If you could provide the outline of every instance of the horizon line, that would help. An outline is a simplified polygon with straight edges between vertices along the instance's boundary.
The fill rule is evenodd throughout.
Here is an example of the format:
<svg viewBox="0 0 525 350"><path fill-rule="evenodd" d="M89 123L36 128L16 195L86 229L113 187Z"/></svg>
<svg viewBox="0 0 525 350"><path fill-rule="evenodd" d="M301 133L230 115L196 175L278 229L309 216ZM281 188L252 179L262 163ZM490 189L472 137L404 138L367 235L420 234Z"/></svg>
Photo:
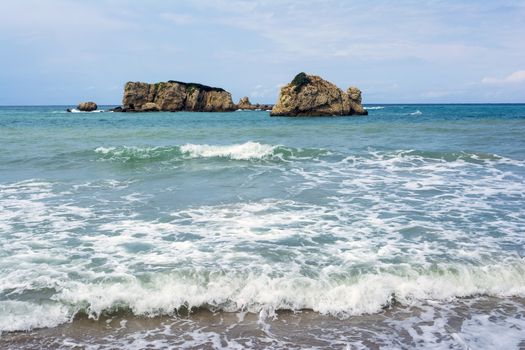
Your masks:
<svg viewBox="0 0 525 350"><path fill-rule="evenodd" d="M374 105L389 105L393 106L398 105L521 105L525 104L525 102L417 102L395 103L368 102L370 103L363 103L363 106ZM65 107L76 106L79 104L20 104L4 105L0 104L0 108L3 107ZM122 106L122 104L96 104L99 106ZM276 103L270 103L262 102L258 104L270 104L274 105Z"/></svg>

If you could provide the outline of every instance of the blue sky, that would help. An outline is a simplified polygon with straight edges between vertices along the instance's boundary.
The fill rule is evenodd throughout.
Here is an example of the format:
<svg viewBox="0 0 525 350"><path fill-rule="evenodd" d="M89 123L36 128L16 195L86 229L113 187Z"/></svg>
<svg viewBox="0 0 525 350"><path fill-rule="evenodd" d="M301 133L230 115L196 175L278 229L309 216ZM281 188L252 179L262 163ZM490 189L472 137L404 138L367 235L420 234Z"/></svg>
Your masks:
<svg viewBox="0 0 525 350"><path fill-rule="evenodd" d="M85 100L93 100L101 104L119 104L125 81L148 81L183 80L223 87L232 93L235 101L246 94L254 102L274 103L281 85L287 83L300 71L320 75L344 89L353 84L363 89L364 103L451 102L525 102L525 1L434 1L236 0L150 0L146 1L102 0L79 1L71 0L1 0L0 5L0 105L49 104L73 104Z"/></svg>

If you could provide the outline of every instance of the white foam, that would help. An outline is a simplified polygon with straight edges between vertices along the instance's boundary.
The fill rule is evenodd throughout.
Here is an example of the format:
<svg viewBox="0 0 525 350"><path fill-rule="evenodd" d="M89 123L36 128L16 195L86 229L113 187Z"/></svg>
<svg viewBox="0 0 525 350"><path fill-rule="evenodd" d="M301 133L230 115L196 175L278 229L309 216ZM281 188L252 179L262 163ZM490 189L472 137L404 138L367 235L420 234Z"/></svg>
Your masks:
<svg viewBox="0 0 525 350"><path fill-rule="evenodd" d="M226 157L237 160L261 159L270 156L277 146L263 144L256 142L247 142L242 144L227 145L223 146L215 145L205 145L187 144L180 147L182 153L186 153L191 157L199 158L222 157Z"/></svg>
<svg viewBox="0 0 525 350"><path fill-rule="evenodd" d="M365 226L350 225L348 230L344 229L344 211L349 209L308 205L290 201L266 201L261 203L208 206L174 212L171 222L151 222L131 218L105 223L99 226L98 231L111 234L82 237L83 241L101 257L112 257L105 267L114 272L102 274L109 283L70 281L59 286L59 293L52 298L64 305L86 306L91 316L96 318L104 311L111 310L120 305L130 307L135 314L142 315L172 314L177 308L185 306L212 306L227 311L246 310L271 315L278 309L299 310L305 308L342 317L358 314L379 312L394 296L398 302L408 304L429 299L440 300L481 294L502 296L525 295L525 264L521 259L506 257L503 262L469 266L459 262L426 266L426 255L445 254L450 248L417 243L422 254L420 262L414 251L410 265L388 263L388 259L399 255L403 249L416 250L417 246L403 244L401 237L391 236L397 243L384 241L374 231L384 229L393 234L401 228L376 216L363 222ZM338 236L339 244L319 246L311 253L308 245L294 247L291 255L272 262L263 254L241 252L238 248L241 244L261 251L268 243L293 239L300 236L306 239L314 238L321 232ZM149 273L147 283L134 276L133 265L137 263L154 266L186 266L178 273ZM192 233L202 238L195 241L165 241L166 236L182 234L191 228ZM314 258L327 267L316 267L309 276L299 272ZM147 245L151 249L129 252L126 247L135 244ZM354 264L364 264L375 267L369 271L364 266L358 275L352 274ZM16 261L24 262L33 257L19 256ZM41 288L55 279L42 280ZM202 268L211 261L216 268ZM19 290L37 287L18 285ZM24 268L23 262L17 267L17 272ZM373 248L379 244L383 246L380 250ZM331 215L335 216L334 221L326 218Z"/></svg>
<svg viewBox="0 0 525 350"><path fill-rule="evenodd" d="M513 318L509 317L502 317L489 314L487 315L473 315L462 324L461 331L464 342L472 349L520 349L525 339L525 319L518 317Z"/></svg>
<svg viewBox="0 0 525 350"><path fill-rule="evenodd" d="M368 107L367 106L363 107L364 109L369 110L378 110L383 109L386 107L380 106L370 106Z"/></svg>
<svg viewBox="0 0 525 350"><path fill-rule="evenodd" d="M416 110L415 112L410 113L410 115L415 116L419 116L423 114L420 110Z"/></svg>
<svg viewBox="0 0 525 350"><path fill-rule="evenodd" d="M97 113L106 112L103 110L97 110L99 109L92 111L82 111L75 108L69 110L71 111L69 112L74 113Z"/></svg>
<svg viewBox="0 0 525 350"><path fill-rule="evenodd" d="M116 148L114 147L97 147L95 150L95 152L102 154L107 154L116 150Z"/></svg>
<svg viewBox="0 0 525 350"><path fill-rule="evenodd" d="M5 301L0 301L0 336L2 332L21 331L28 331L36 328L53 327L71 320L72 313L68 310L67 306L62 304L41 305L29 302L3 300Z"/></svg>

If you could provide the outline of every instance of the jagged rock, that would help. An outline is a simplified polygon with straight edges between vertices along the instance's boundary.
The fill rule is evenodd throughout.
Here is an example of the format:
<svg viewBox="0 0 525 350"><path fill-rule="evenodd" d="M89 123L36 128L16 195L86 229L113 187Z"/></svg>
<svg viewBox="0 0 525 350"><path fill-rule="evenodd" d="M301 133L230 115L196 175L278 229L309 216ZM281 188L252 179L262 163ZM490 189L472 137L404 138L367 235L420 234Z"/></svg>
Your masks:
<svg viewBox="0 0 525 350"><path fill-rule="evenodd" d="M366 109L362 106L362 95L361 90L356 87L349 87L347 91L347 94L349 98L349 100L351 111L355 112L355 114L360 115L367 115L368 113Z"/></svg>
<svg viewBox="0 0 525 350"><path fill-rule="evenodd" d="M77 109L81 111L88 111L86 112L97 110L98 106L97 105L95 102L82 102L78 104Z"/></svg>
<svg viewBox="0 0 525 350"><path fill-rule="evenodd" d="M247 96L240 98L238 105L237 103L237 108L240 109L251 109L252 107L252 105L248 97Z"/></svg>
<svg viewBox="0 0 525 350"><path fill-rule="evenodd" d="M141 106L141 111L146 112L159 111L159 108L157 104L152 102L148 102Z"/></svg>
<svg viewBox="0 0 525 350"><path fill-rule="evenodd" d="M273 105L265 104L252 104L249 99L249 98L245 96L239 100L239 102L237 105L237 109L246 110L257 110L255 111L261 110L265 110L265 111L273 109Z"/></svg>
<svg viewBox="0 0 525 350"><path fill-rule="evenodd" d="M315 75L308 75L304 73L299 73L292 82L282 88L277 102L274 106L271 112L271 116L332 116L355 115L366 115L367 111L361 106L361 91L354 87L350 87L346 93L333 84Z"/></svg>
<svg viewBox="0 0 525 350"><path fill-rule="evenodd" d="M123 100L123 111L143 111L143 107L148 103L154 103L157 107L159 111L184 111L207 112L218 112L231 111L235 110L235 106L232 101L231 94L223 89L194 83L187 83L175 81L170 81L151 84L140 82L128 82L125 86Z"/></svg>

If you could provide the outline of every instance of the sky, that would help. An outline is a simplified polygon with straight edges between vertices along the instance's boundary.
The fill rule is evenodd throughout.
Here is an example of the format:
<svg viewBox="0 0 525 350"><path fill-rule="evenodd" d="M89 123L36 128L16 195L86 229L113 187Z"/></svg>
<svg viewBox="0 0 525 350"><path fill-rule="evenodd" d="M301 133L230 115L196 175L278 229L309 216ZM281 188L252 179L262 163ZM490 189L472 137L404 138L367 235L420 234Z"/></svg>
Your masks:
<svg viewBox="0 0 525 350"><path fill-rule="evenodd" d="M154 82L172 80L195 82L221 87L231 92L235 103L241 96L248 96L252 102L275 103L281 87L302 71L320 76L343 88L358 86L363 92L363 103L472 103L525 102L525 0L474 1L422 0L416 1L346 0L127 0L0 0L0 105L73 105L81 101L92 100L100 104L121 104L123 85L128 81Z"/></svg>

